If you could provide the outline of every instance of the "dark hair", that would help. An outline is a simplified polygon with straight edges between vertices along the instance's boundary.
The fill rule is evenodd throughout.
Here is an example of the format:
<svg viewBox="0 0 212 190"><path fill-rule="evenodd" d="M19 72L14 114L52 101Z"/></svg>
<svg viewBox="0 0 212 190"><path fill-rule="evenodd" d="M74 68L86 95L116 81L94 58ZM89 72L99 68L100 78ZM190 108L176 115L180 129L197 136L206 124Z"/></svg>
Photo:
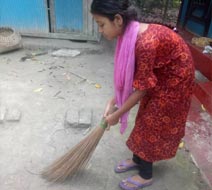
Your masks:
<svg viewBox="0 0 212 190"><path fill-rule="evenodd" d="M128 26L126 25L131 21L135 20L138 21L139 19L138 9L132 5L132 3L128 0L93 0L92 4L91 5L91 13L94 14L98 14L106 17L112 21L114 20L116 14L120 14L122 16L124 24L124 26Z"/></svg>

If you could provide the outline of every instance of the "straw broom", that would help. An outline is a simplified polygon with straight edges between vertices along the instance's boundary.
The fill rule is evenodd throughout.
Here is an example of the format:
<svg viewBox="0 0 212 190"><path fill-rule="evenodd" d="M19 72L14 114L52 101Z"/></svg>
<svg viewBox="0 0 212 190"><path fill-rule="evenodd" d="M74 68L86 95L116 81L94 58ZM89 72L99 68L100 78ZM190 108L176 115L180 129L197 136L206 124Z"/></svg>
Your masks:
<svg viewBox="0 0 212 190"><path fill-rule="evenodd" d="M65 181L68 177L71 177L81 170L85 168L86 165L90 159L100 140L103 135L106 128L107 128L107 124L103 117L99 126L98 126L88 135L77 144L64 155L54 162L49 166L41 173L42 177L52 182L61 182ZM117 109L118 108L115 107L111 108L110 113L112 113L116 111Z"/></svg>

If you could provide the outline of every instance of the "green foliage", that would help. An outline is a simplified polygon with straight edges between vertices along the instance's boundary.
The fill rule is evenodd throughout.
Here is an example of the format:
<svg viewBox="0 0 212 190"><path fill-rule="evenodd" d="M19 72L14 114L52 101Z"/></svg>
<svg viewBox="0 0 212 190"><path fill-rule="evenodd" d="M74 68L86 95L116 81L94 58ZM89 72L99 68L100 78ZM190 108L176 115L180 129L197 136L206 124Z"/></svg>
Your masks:
<svg viewBox="0 0 212 190"><path fill-rule="evenodd" d="M165 9L166 6L169 6L166 8L178 8L181 2L180 0L132 0L133 3L138 7L142 9L144 9L144 8L149 11L150 11L155 8L164 9Z"/></svg>
<svg viewBox="0 0 212 190"><path fill-rule="evenodd" d="M132 1L141 11L142 15L147 15L151 14L151 15L156 13L159 14L162 20L165 21L170 18L169 12L173 10L179 10L180 4L181 4L181 0L132 0ZM154 16L157 17L158 15Z"/></svg>

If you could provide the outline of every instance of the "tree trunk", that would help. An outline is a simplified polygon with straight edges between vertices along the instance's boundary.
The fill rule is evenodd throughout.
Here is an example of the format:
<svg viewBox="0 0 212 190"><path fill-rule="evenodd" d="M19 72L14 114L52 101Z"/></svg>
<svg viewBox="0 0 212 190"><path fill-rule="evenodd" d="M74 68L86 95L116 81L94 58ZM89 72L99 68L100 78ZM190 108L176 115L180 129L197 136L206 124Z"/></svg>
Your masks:
<svg viewBox="0 0 212 190"><path fill-rule="evenodd" d="M164 11L163 16L163 22L165 22L167 14L168 7L169 7L170 0L166 0L165 3Z"/></svg>

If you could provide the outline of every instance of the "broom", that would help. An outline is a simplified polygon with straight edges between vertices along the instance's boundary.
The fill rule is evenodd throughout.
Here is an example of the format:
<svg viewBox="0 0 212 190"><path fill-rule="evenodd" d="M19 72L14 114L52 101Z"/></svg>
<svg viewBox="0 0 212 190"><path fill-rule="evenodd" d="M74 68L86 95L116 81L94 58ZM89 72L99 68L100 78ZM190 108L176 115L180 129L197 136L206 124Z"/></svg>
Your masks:
<svg viewBox="0 0 212 190"><path fill-rule="evenodd" d="M79 171L85 168L86 165L90 159L100 140L103 135L106 128L107 128L107 124L104 118L102 118L100 125L93 130L90 134L83 139L65 154L45 169L44 170L41 174L43 178L47 179L48 181L57 182L61 182L65 181L68 177L72 177L74 175ZM114 107L110 109L110 114L116 111L117 109L118 108Z"/></svg>

